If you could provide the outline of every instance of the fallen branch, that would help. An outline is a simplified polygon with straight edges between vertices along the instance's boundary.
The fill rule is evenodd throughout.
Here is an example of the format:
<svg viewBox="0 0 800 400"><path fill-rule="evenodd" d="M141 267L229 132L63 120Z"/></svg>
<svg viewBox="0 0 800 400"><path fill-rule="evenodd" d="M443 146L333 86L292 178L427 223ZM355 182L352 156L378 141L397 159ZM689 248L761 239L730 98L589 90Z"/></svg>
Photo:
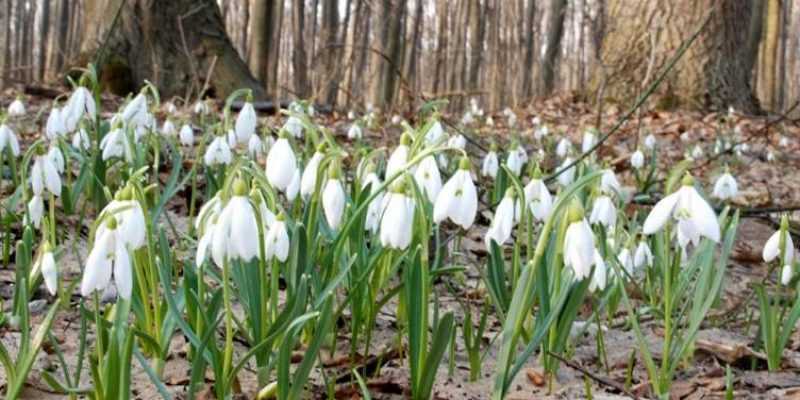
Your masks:
<svg viewBox="0 0 800 400"><path fill-rule="evenodd" d="M585 376L604 386L610 387L632 398L636 399L640 398L637 395L629 391L621 384L611 379L596 374L586 369L580 365L557 354L550 351L547 351L549 355L557 359L569 367L580 372Z"/></svg>

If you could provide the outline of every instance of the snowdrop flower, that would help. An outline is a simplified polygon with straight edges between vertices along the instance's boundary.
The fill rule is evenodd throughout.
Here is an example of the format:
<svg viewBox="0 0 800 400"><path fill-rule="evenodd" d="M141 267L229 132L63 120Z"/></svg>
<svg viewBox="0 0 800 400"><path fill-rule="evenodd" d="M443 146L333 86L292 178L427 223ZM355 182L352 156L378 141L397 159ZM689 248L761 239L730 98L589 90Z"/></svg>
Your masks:
<svg viewBox="0 0 800 400"><path fill-rule="evenodd" d="M58 273L54 257L49 243L45 242L43 246L43 253L39 261L39 269L42 275L46 288L51 295L55 295L58 287Z"/></svg>
<svg viewBox="0 0 800 400"><path fill-rule="evenodd" d="M169 137L174 136L177 132L177 130L175 126L172 122L172 121L168 119L166 120L165 120L162 126L161 132L163 136Z"/></svg>
<svg viewBox="0 0 800 400"><path fill-rule="evenodd" d="M590 217L590 222L593 224L599 224L608 229L612 229L615 225L617 214L616 208L613 202L609 196L603 195L598 198L595 202Z"/></svg>
<svg viewBox="0 0 800 400"><path fill-rule="evenodd" d="M599 252L595 249L593 254L594 264L594 272L592 276L588 289L591 293L598 291L602 291L606 288L607 284L607 267L605 262Z"/></svg>
<svg viewBox="0 0 800 400"><path fill-rule="evenodd" d="M226 259L231 260L237 259L247 263L259 254L259 243L258 222L253 206L248 198L246 185L240 177L233 184L233 194L219 215L213 234L211 247L213 259L217 266L222 268Z"/></svg>
<svg viewBox="0 0 800 400"><path fill-rule="evenodd" d="M46 156L51 160L59 174L63 173L65 168L65 161L62 153L60 149L55 145L51 145L51 146Z"/></svg>
<svg viewBox="0 0 800 400"><path fill-rule="evenodd" d="M572 145L570 141L566 138L562 138L557 145L556 149L556 153L559 158L563 158L564 157L571 151L572 147Z"/></svg>
<svg viewBox="0 0 800 400"><path fill-rule="evenodd" d="M30 215L30 222L35 228L39 229L44 212L44 204L43 197L39 194L34 194L29 202L27 206L28 212L29 217Z"/></svg>
<svg viewBox="0 0 800 400"><path fill-rule="evenodd" d="M75 130L80 120L84 115L88 115L93 120L96 116L96 105L93 96L86 87L78 86L71 95L62 111L62 117L68 133Z"/></svg>
<svg viewBox="0 0 800 400"><path fill-rule="evenodd" d="M293 138L298 138L298 139L303 137L303 130L304 128L301 120L298 117L290 116L285 123L282 128L291 134Z"/></svg>
<svg viewBox="0 0 800 400"><path fill-rule="evenodd" d="M533 117L531 121L533 126L536 127L540 125L541 123L541 119L537 116L535 117Z"/></svg>
<svg viewBox="0 0 800 400"><path fill-rule="evenodd" d="M135 128L144 127L148 127L151 123L150 119L153 118L148 111L147 97L142 93L139 94L125 106L120 114L120 118L128 125Z"/></svg>
<svg viewBox="0 0 800 400"><path fill-rule="evenodd" d="M596 143L597 139L596 140L595 130L591 129L585 132L583 136L582 147L582 152L585 153L589 152Z"/></svg>
<svg viewBox="0 0 800 400"><path fill-rule="evenodd" d="M234 129L230 129L225 136L225 139L230 149L234 149L236 148L238 144L238 140L235 133Z"/></svg>
<svg viewBox="0 0 800 400"><path fill-rule="evenodd" d="M643 233L649 235L661 230L671 217L676 220L678 227L677 231L679 243L684 249L689 242L698 245L701 235L715 242L720 242L720 228L714 210L696 190L693 186L693 179L688 173L683 182L683 186L674 193L663 198L654 206L644 223Z"/></svg>
<svg viewBox="0 0 800 400"><path fill-rule="evenodd" d="M391 123L395 125L399 125L402 121L402 118L398 115L394 115L391 120Z"/></svg>
<svg viewBox="0 0 800 400"><path fill-rule="evenodd" d="M444 219L448 218L453 222L466 230L471 227L475 219L477 211L477 192L470 174L470 163L469 158L465 157L460 160L458 171L447 181L437 197L434 207L433 215L435 224L441 223Z"/></svg>
<svg viewBox="0 0 800 400"><path fill-rule="evenodd" d="M789 139L785 136L782 135L779 140L779 146L782 147L788 147L790 142L789 143Z"/></svg>
<svg viewBox="0 0 800 400"><path fill-rule="evenodd" d="M285 192L287 200L291 203L293 202L299 193L301 181L301 176L300 167L296 168L291 181Z"/></svg>
<svg viewBox="0 0 800 400"><path fill-rule="evenodd" d="M425 136L426 143L433 145L438 144L446 134L443 127L441 123L437 119L431 126L427 132Z"/></svg>
<svg viewBox="0 0 800 400"><path fill-rule="evenodd" d="M255 132L257 123L257 116L253 104L249 102L245 102L237 117L234 130L237 141L241 144L249 143L248 142Z"/></svg>
<svg viewBox="0 0 800 400"><path fill-rule="evenodd" d="M691 155L692 159L696 159L694 160L701 158L703 155L703 151L700 145L695 145L691 153Z"/></svg>
<svg viewBox="0 0 800 400"><path fill-rule="evenodd" d="M57 167L51 157L45 154L41 154L34 157L34 161L30 172L31 185L34 195L42 195L45 189L46 189L56 197L60 196L61 190L61 179L58 172Z"/></svg>
<svg viewBox="0 0 800 400"><path fill-rule="evenodd" d="M436 160L433 156L429 155L420 162L414 174L414 178L418 186L420 186L428 199L432 203L434 203L442 187L442 180Z"/></svg>
<svg viewBox="0 0 800 400"><path fill-rule="evenodd" d="M452 147L451 148L463 150L465 148L466 144L466 139L463 135L459 134L456 135L451 137L448 141L448 147Z"/></svg>
<svg viewBox="0 0 800 400"><path fill-rule="evenodd" d="M634 259L631 255L630 250L624 247L617 255L617 260L622 268L630 274L632 274L636 265Z"/></svg>
<svg viewBox="0 0 800 400"><path fill-rule="evenodd" d="M494 121L492 117L488 117L486 121L486 125L490 127L494 127Z"/></svg>
<svg viewBox="0 0 800 400"><path fill-rule="evenodd" d="M87 258L81 285L81 296L88 297L96 291L103 291L108 287L111 281L113 271L113 277L119 296L126 300L130 299L133 286L133 278L129 251L125 245L124 238L117 228L117 223L115 217L110 217L105 224L98 228L94 244Z"/></svg>
<svg viewBox="0 0 800 400"><path fill-rule="evenodd" d="M209 113L209 108L207 104L203 101L199 100L194 104L193 109L194 114L200 115L204 115Z"/></svg>
<svg viewBox="0 0 800 400"><path fill-rule="evenodd" d="M525 197L533 216L536 220L543 221L549 216L552 209L553 200L551 195L545 184L539 177L536 176L524 187Z"/></svg>
<svg viewBox="0 0 800 400"><path fill-rule="evenodd" d="M124 131L119 128L114 128L104 136L100 143L100 147L102 151L102 159L106 161L114 157L122 157L128 154L128 146Z"/></svg>
<svg viewBox="0 0 800 400"><path fill-rule="evenodd" d="M361 128L357 123L353 123L348 130L347 135L347 137L351 140L359 140L363 138L363 133Z"/></svg>
<svg viewBox="0 0 800 400"><path fill-rule="evenodd" d="M594 257L595 246L593 234L589 225L583 216L583 212L579 204L573 203L570 207L568 218L571 222L566 231L564 239L564 266L571 267L576 278L580 280L584 279L590 276L593 266L595 262Z"/></svg>
<svg viewBox="0 0 800 400"><path fill-rule="evenodd" d="M207 166L224 165L229 165L232 161L232 154L228 143L225 137L217 135L213 140L206 150L204 157L204 161Z"/></svg>
<svg viewBox="0 0 800 400"><path fill-rule="evenodd" d="M574 181L575 173L575 166L571 166L558 176L557 179L560 184L565 187L569 185ZM572 158L568 157L567 156L557 170L559 171L569 166L573 162Z"/></svg>
<svg viewBox="0 0 800 400"><path fill-rule="evenodd" d="M482 176L487 177L494 179L496 177L499 167L498 155L497 154L493 143L492 148L486 155L483 160L481 172Z"/></svg>
<svg viewBox="0 0 800 400"><path fill-rule="evenodd" d="M644 155L641 150L637 149L632 155L630 159L631 166L635 169L639 169L643 167L644 165Z"/></svg>
<svg viewBox="0 0 800 400"><path fill-rule="evenodd" d="M188 147L192 146L194 142L194 133L192 127L188 124L184 124L181 128L179 132L179 138L181 145Z"/></svg>
<svg viewBox="0 0 800 400"><path fill-rule="evenodd" d="M56 108L58 107L53 107L50 113L46 122L45 134L48 139L53 140L60 136L64 136L67 132L67 128L64 121L64 117L62 115L62 109Z"/></svg>
<svg viewBox="0 0 800 400"><path fill-rule="evenodd" d="M772 162L775 160L775 156L771 149L767 152L766 159L768 162Z"/></svg>
<svg viewBox="0 0 800 400"><path fill-rule="evenodd" d="M648 244L644 239L638 245L635 251L633 262L633 264L636 269L640 269L644 267L653 265L653 255L651 250Z"/></svg>
<svg viewBox="0 0 800 400"><path fill-rule="evenodd" d="M655 136L651 133L646 136L644 140L644 145L647 149L651 150L655 148L656 144L656 140Z"/></svg>
<svg viewBox="0 0 800 400"><path fill-rule="evenodd" d="M507 115L508 119L508 126L511 127L516 127L517 123L517 116L512 111L511 113Z"/></svg>
<svg viewBox="0 0 800 400"><path fill-rule="evenodd" d="M413 231L414 203L405 193L403 184L401 181L387 196L385 210L381 219L380 226L380 237L381 245L387 248L399 250L405 250L410 245Z"/></svg>
<svg viewBox="0 0 800 400"><path fill-rule="evenodd" d="M499 204L493 218L485 237L485 241L488 251L491 251L491 245L492 241L496 242L499 247L505 244L510 238L516 221L517 207L513 188L508 188L504 197Z"/></svg>
<svg viewBox="0 0 800 400"><path fill-rule="evenodd" d="M254 159L261 155L264 151L263 142L258 134L253 134L248 141L248 153L250 157Z"/></svg>
<svg viewBox="0 0 800 400"><path fill-rule="evenodd" d="M177 112L177 108L173 102L169 101L165 103L164 102L163 108L167 114L174 114Z"/></svg>
<svg viewBox="0 0 800 400"><path fill-rule="evenodd" d="M332 164L330 168L328 181L326 183L322 193L322 204L325 217L331 229L337 230L341 223L346 203L346 195L340 177L340 173L337 166Z"/></svg>
<svg viewBox="0 0 800 400"><path fill-rule="evenodd" d="M349 111L347 115L347 118L350 120L354 120L356 119L356 115L354 111Z"/></svg>
<svg viewBox="0 0 800 400"><path fill-rule="evenodd" d="M132 189L126 187L119 191L115 197L115 199L108 203L100 213L98 219L101 220L108 217L114 217L121 240L132 250L137 250L145 245L145 238L146 224L143 210L140 203L136 200L132 200Z"/></svg>
<svg viewBox="0 0 800 400"><path fill-rule="evenodd" d="M508 155L506 161L506 165L511 172L516 176L520 175L524 162L521 156L519 144L518 146L511 150Z"/></svg>
<svg viewBox="0 0 800 400"><path fill-rule="evenodd" d="M378 230L381 219L381 215L383 211L383 194L379 193L368 205L364 229L374 233ZM370 185L370 194L373 195L377 192L381 184L379 177L375 173L371 171L366 176L362 183L362 189L363 189Z"/></svg>
<svg viewBox="0 0 800 400"><path fill-rule="evenodd" d="M321 144L309 160L303 171L300 186L300 193L304 201L308 201L310 197L315 193L318 173L320 164L324 156L324 148Z"/></svg>
<svg viewBox="0 0 800 400"><path fill-rule="evenodd" d="M687 142L691 139L688 131L684 131L679 137L682 142Z"/></svg>
<svg viewBox="0 0 800 400"><path fill-rule="evenodd" d="M20 148L19 143L15 134L5 123L0 126L0 153L4 152L7 147L15 158L20 155Z"/></svg>
<svg viewBox="0 0 800 400"><path fill-rule="evenodd" d="M471 112L470 111L466 111L462 117L461 122L464 125L469 125L473 123L474 122L474 118Z"/></svg>
<svg viewBox="0 0 800 400"><path fill-rule="evenodd" d="M294 153L288 141L285 137L280 137L271 148L267 156L266 165L266 173L269 183L274 187L281 191L285 192L292 181L293 175L297 169L297 161Z"/></svg>
<svg viewBox="0 0 800 400"><path fill-rule="evenodd" d="M393 176L398 172L402 171L407 162L409 150L409 145L411 142L411 137L405 132L401 137L400 144L391 154L387 162L385 176L387 179Z"/></svg>
<svg viewBox="0 0 800 400"><path fill-rule="evenodd" d="M601 191L607 194L617 194L621 192L621 185L613 171L610 169L604 169L601 176L600 187Z"/></svg>
<svg viewBox="0 0 800 400"><path fill-rule="evenodd" d="M276 259L283 264L288 258L290 243L283 213L279 214L274 223L270 226L265 238L265 254L266 260Z"/></svg>
<svg viewBox="0 0 800 400"><path fill-rule="evenodd" d="M720 176L715 183L712 195L717 198L721 200L727 200L736 196L738 192L738 185L734 177L730 173L726 172Z"/></svg>
<svg viewBox="0 0 800 400"><path fill-rule="evenodd" d="M787 285L793 276L793 264L795 253L793 241L788 231L788 218L785 214L781 219L780 229L773 234L768 240L764 246L762 256L765 262L771 262L783 254L782 265L781 280L782 284Z"/></svg>
<svg viewBox="0 0 800 400"><path fill-rule="evenodd" d="M9 105L7 111L9 116L13 117L22 116L26 113L25 107L21 99L17 98Z"/></svg>

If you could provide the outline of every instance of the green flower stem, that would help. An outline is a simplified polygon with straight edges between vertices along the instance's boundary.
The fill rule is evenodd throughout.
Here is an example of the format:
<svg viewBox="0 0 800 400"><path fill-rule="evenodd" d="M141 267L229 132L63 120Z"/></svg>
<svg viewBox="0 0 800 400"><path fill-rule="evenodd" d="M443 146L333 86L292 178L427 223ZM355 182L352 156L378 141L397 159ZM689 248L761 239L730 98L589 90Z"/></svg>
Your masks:
<svg viewBox="0 0 800 400"><path fill-rule="evenodd" d="M229 282L229 276L230 262L227 256L226 256L223 262L222 276L223 294L223 302L225 310L225 339L223 365L223 376L228 376L232 364L233 350L233 314L230 295Z"/></svg>

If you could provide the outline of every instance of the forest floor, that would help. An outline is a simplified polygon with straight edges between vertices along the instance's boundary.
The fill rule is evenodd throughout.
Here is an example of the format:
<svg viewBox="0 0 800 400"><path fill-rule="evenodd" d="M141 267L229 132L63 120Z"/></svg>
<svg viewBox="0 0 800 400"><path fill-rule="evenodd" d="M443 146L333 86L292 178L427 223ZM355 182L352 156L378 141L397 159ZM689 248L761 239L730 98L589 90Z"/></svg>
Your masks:
<svg viewBox="0 0 800 400"><path fill-rule="evenodd" d="M694 357L679 369L672 390L672 399L725 398L725 366L733 367L735 398L776 399L800 398L800 333L795 332L784 355L784 367L781 372L767 373L765 358L756 348L758 309L753 292L754 282L775 282L761 258L762 246L775 229L777 214L760 213L743 217L719 304L711 312L699 334ZM623 307L615 318L605 322L602 328L607 353L605 359L597 355L597 322L589 321L584 331L573 338L573 348L567 356L570 365L561 365L557 376L551 383L543 377L538 357L532 357L512 385L508 399L559 398L585 398L587 383L596 399L630 398L618 389L625 385L629 371L633 372L629 394L648 397L648 382L644 365L636 353L637 341L626 322ZM800 128L787 122L767 126L769 118L735 115L735 123L750 148L736 159L725 156L711 163L699 162L693 174L709 188L724 166L718 161L726 159L741 188L733 204L744 208L800 205ZM397 349L397 325L394 315L396 303L388 303L379 316L371 351L354 361L349 356L348 336L337 337L337 348L321 352L322 369L327 377L340 377L335 392L336 398L358 398L360 391L347 372L365 364L375 367L366 381L374 399L406 398L409 389L406 359ZM659 142L659 161L662 168L682 159L695 143L703 143L707 161L712 155L717 115L688 112L646 112L629 123L603 146L598 155L614 167L623 182L632 182L627 162L640 128L656 135ZM466 272L435 287L443 310L453 310L461 321L467 308L478 321L480 308L488 300L478 271L484 267L486 254L483 237L490 215L484 204L479 211L478 228L460 242L459 257L448 262L466 267ZM496 345L490 345L501 328L501 321L490 315L482 348L490 347L477 380L469 382L469 369L460 331L452 366L446 354L434 391L439 399L488 399L492 388ZM534 114L550 125L551 131L566 130L577 144L584 127L594 126L598 116L590 106L561 97L516 112L527 125ZM60 311L52 331L70 366L77 359L80 327L77 303L80 298L76 287L70 307ZM163 380L174 398L184 398L191 371L183 336L174 336L171 355L164 369ZM82 229L66 229L81 235L69 235L66 255L61 257L60 270L65 281L80 280L83 261L87 253L86 235L90 219ZM36 399L58 399L41 377L41 371L57 371L56 353L46 347L36 362L23 398ZM133 384L136 399L148 399L161 397L136 360ZM8 308L13 291L14 264L0 268L0 297ZM656 359L659 355L663 333L660 324L645 321L642 326ZM254 398L257 389L254 370L249 369L240 374L242 398ZM377 145L395 145L398 136L396 127L380 132L369 132L367 137ZM183 200L176 197L168 212L178 228L187 224ZM329 114L324 125L333 127L340 141L346 141L347 121ZM313 372L311 393L319 399L327 396L320 367ZM498 125L494 130L471 134L473 138L486 144L490 135L504 141L508 129ZM30 306L41 319L50 297L42 290ZM621 114L620 110L607 106L600 131L604 132ZM0 340L13 350L19 333L3 329ZM50 102L46 99L29 99L32 116ZM788 148L777 148L780 133L792 140ZM528 152L535 151L533 138L524 138ZM0 106L4 106L14 97L0 95ZM586 319L591 313L587 304L578 319ZM88 371L84 368L82 387L90 383ZM30 142L38 133L30 131L24 141ZM298 347L295 359L301 360L304 350ZM198 398L214 398L209 390ZM776 158L767 162L769 150ZM0 387L6 380L0 371ZM680 139L688 131L689 141ZM472 145L478 157L483 154Z"/></svg>

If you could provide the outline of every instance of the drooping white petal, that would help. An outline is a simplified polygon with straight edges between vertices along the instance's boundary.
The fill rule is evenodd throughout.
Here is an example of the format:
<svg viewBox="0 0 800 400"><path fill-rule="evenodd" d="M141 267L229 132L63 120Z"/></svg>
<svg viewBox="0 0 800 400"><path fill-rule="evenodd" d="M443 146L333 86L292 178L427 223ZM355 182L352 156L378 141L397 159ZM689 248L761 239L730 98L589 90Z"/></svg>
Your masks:
<svg viewBox="0 0 800 400"><path fill-rule="evenodd" d="M297 168L297 163L295 155L287 139L285 138L279 138L272 147L268 154L266 164L266 172L269 183L280 191L285 191L291 182L294 174Z"/></svg>
<svg viewBox="0 0 800 400"><path fill-rule="evenodd" d="M316 188L317 179L320 162L323 160L323 154L319 152L315 152L309 160L308 163L303 171L300 187L300 191L302 198L307 202L313 194Z"/></svg>
<svg viewBox="0 0 800 400"><path fill-rule="evenodd" d="M194 141L194 133L192 128L189 124L184 124L181 128L179 134L179 138L181 145L189 147L193 145Z"/></svg>
<svg viewBox="0 0 800 400"><path fill-rule="evenodd" d="M408 152L408 146L401 144L394 151L387 162L386 169L385 178L387 179L391 177L404 168L407 162Z"/></svg>
<svg viewBox="0 0 800 400"><path fill-rule="evenodd" d="M322 195L322 200L323 210L328 224L332 229L337 230L342 220L346 199L343 187L340 180L336 179L329 179L325 185Z"/></svg>
<svg viewBox="0 0 800 400"><path fill-rule="evenodd" d="M44 203L43 199L41 195L34 195L31 199L28 204L28 212L30 217L30 221L37 230L40 226L43 216L44 212Z"/></svg>
<svg viewBox="0 0 800 400"><path fill-rule="evenodd" d="M594 271L592 275L592 279L589 285L588 290L593 293L599 290L600 291L604 290L607 284L607 267L605 262L599 252L595 249L593 258L594 260Z"/></svg>
<svg viewBox="0 0 800 400"><path fill-rule="evenodd" d="M114 232L106 230L97 237L94 245L87 258L82 280L81 285L81 296L88 297L95 291L101 291L105 289L110 282L112 274L112 266L111 259L114 246Z"/></svg>
<svg viewBox="0 0 800 400"><path fill-rule="evenodd" d="M247 101L243 106L238 115L235 124L235 134L239 143L243 144L248 142L255 132L257 124L257 116L253 104Z"/></svg>
<svg viewBox="0 0 800 400"><path fill-rule="evenodd" d="M381 243L384 247L402 250L406 249L410 244L412 236L413 210L413 204L404 193L389 193L386 205L380 224L380 237Z"/></svg>
<svg viewBox="0 0 800 400"><path fill-rule="evenodd" d="M678 202L680 194L677 192L662 198L653 208L645 220L643 227L643 233L649 235L659 231L666 223L670 217Z"/></svg>
<svg viewBox="0 0 800 400"><path fill-rule="evenodd" d="M632 155L630 160L631 166L635 169L639 169L643 167L644 165L644 155L640 150L636 150Z"/></svg>
<svg viewBox="0 0 800 400"><path fill-rule="evenodd" d="M118 240L121 238L118 238L115 244L113 270L114 281L120 297L127 300L131 297L133 285L132 269L131 265L130 256L123 240Z"/></svg>
<svg viewBox="0 0 800 400"><path fill-rule="evenodd" d="M275 258L280 262L284 262L287 260L290 246L288 234L286 229L285 222L277 220L270 228L266 236L266 246L265 253L268 260Z"/></svg>
<svg viewBox="0 0 800 400"><path fill-rule="evenodd" d="M495 151L488 152L483 160L481 172L483 176L488 177L495 178L497 174L499 168L498 157Z"/></svg>
<svg viewBox="0 0 800 400"><path fill-rule="evenodd" d="M415 181L423 190L427 197L431 202L435 201L441 189L442 185L441 177L436 160L433 156L426 156L419 164L414 174Z"/></svg>
<svg viewBox="0 0 800 400"><path fill-rule="evenodd" d="M691 218L701 235L706 237L718 243L720 239L720 227L715 212L702 196L691 186L684 186L681 190L686 191L686 198L689 204L684 206L690 210Z"/></svg>
<svg viewBox="0 0 800 400"><path fill-rule="evenodd" d="M584 279L589 277L594 261L594 238L588 224L585 219L570 224L567 229L564 241L564 262L566 267L571 267L577 279Z"/></svg>
<svg viewBox="0 0 800 400"><path fill-rule="evenodd" d="M43 254L41 262L41 273L46 287L51 295L55 295L57 291L58 283L58 274L53 253L48 251Z"/></svg>

